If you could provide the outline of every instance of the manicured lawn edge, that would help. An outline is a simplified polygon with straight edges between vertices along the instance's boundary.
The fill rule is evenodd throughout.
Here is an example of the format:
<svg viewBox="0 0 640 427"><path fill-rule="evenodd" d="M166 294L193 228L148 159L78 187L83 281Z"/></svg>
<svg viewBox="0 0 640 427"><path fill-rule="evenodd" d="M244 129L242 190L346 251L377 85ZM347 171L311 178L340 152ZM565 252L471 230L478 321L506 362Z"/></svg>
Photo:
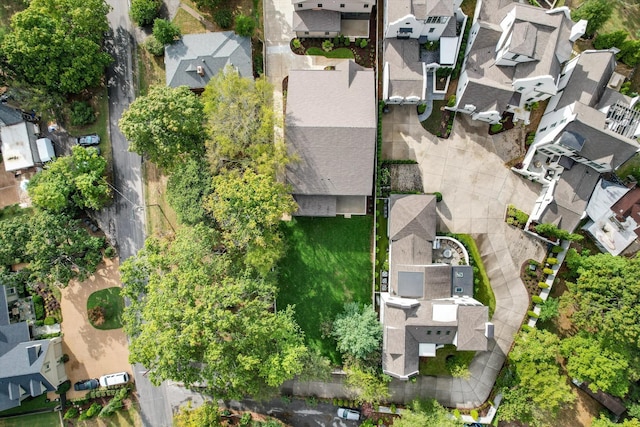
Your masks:
<svg viewBox="0 0 640 427"><path fill-rule="evenodd" d="M466 369L468 367L475 355L475 352L471 351L458 351L454 345L446 345L442 348L437 350L436 357L430 358L424 358L420 360L419 374L425 376L451 376L452 374L451 370L447 367L447 357L452 356L455 364Z"/></svg>
<svg viewBox="0 0 640 427"><path fill-rule="evenodd" d="M23 401L19 407L14 408L10 409L0 412L0 417L4 417L13 415L17 415L31 413L35 411L44 411L51 410L61 403L53 401L46 402L47 396L46 392L41 395L34 398L30 398Z"/></svg>
<svg viewBox="0 0 640 427"><path fill-rule="evenodd" d="M496 302L495 297L478 249L473 238L469 235L465 234L453 234L451 236L457 239L464 244L468 251L471 258L471 262L472 266L477 267L477 272L474 268L474 278L480 278L479 283L475 284L474 289L474 298L489 307L489 318L491 319L495 311Z"/></svg>
<svg viewBox="0 0 640 427"><path fill-rule="evenodd" d="M353 52L348 48L337 48L328 52L316 47L311 47L306 50L306 55L323 56L328 58L347 59L354 59Z"/></svg>
<svg viewBox="0 0 640 427"><path fill-rule="evenodd" d="M87 311L99 305L105 308L106 314L104 323L98 326L89 320L93 327L97 329L103 330L118 329L122 327L122 315L124 308L124 300L121 295L119 287L113 287L97 291L91 294L87 300Z"/></svg>

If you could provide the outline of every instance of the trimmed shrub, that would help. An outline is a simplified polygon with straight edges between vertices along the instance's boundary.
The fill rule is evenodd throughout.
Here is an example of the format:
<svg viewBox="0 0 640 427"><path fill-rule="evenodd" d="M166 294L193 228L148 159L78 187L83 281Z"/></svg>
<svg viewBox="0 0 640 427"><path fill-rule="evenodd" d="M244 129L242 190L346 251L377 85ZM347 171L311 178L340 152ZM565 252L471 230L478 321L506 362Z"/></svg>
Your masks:
<svg viewBox="0 0 640 427"><path fill-rule="evenodd" d="M178 26L171 22L165 19L155 19L153 27L153 35L158 41L164 45L171 44L177 39L181 36L181 32Z"/></svg>
<svg viewBox="0 0 640 427"><path fill-rule="evenodd" d="M524 324L523 326L522 324L521 330L525 332L529 332L533 331L534 328L526 324Z"/></svg>
<svg viewBox="0 0 640 427"><path fill-rule="evenodd" d="M558 264L558 262L557 258L551 257L550 257L546 259L546 263L548 263L550 265L554 265Z"/></svg>
<svg viewBox="0 0 640 427"><path fill-rule="evenodd" d="M539 296L536 295L532 296L532 302L535 304L543 304L544 302L544 300Z"/></svg>
<svg viewBox="0 0 640 427"><path fill-rule="evenodd" d="M115 247L109 246L104 250L104 255L109 258L111 259L115 257L117 254Z"/></svg>
<svg viewBox="0 0 640 427"><path fill-rule="evenodd" d="M420 104L417 106L417 110L418 114L423 114L426 110L426 105L424 104Z"/></svg>
<svg viewBox="0 0 640 427"><path fill-rule="evenodd" d="M440 192L437 192L433 193L436 198L436 202L441 202L443 198L442 194Z"/></svg>
<svg viewBox="0 0 640 427"><path fill-rule="evenodd" d="M70 380L68 380L60 384L56 390L56 394L60 394L58 395L65 393L70 390L71 386L71 384Z"/></svg>
<svg viewBox="0 0 640 427"><path fill-rule="evenodd" d="M490 127L491 132L494 133L500 132L503 128L503 127L502 123L494 123L496 124L492 124Z"/></svg>
<svg viewBox="0 0 640 427"><path fill-rule="evenodd" d="M93 403L90 408L81 414L80 413L79 419L82 420L92 418L100 413L102 409L102 405L98 403Z"/></svg>
<svg viewBox="0 0 640 427"><path fill-rule="evenodd" d="M79 411L77 407L75 406L71 406L66 412L64 415L64 420L67 420L77 418L79 414Z"/></svg>
<svg viewBox="0 0 640 427"><path fill-rule="evenodd" d="M557 254L558 254L564 251L563 250L562 246L557 245L552 248L552 253Z"/></svg>
<svg viewBox="0 0 640 427"><path fill-rule="evenodd" d="M539 282L538 284L539 288L544 289L550 288L549 287L549 285L545 282Z"/></svg>
<svg viewBox="0 0 640 427"><path fill-rule="evenodd" d="M456 97L457 96L453 95L449 98L447 105L449 107L454 107L456 104Z"/></svg>
<svg viewBox="0 0 640 427"><path fill-rule="evenodd" d="M461 415L459 409L455 408L457 409L454 409L453 414L455 418L459 420L461 417Z"/></svg>
<svg viewBox="0 0 640 427"><path fill-rule="evenodd" d="M528 316L532 318L536 319L540 316L538 314L531 310L527 311Z"/></svg>
<svg viewBox="0 0 640 427"><path fill-rule="evenodd" d="M551 275L553 274L553 270L552 269L547 267L543 269L543 273L547 275Z"/></svg>
<svg viewBox="0 0 640 427"><path fill-rule="evenodd" d="M50 326L55 324L56 322L56 321L55 317L46 317L43 322L44 325Z"/></svg>
<svg viewBox="0 0 640 427"><path fill-rule="evenodd" d="M296 38L292 40L292 44L293 48L298 49L299 49L303 46L302 45L301 41L297 38Z"/></svg>
<svg viewBox="0 0 640 427"><path fill-rule="evenodd" d="M256 22L254 18L250 16L240 14L235 17L235 30L238 35L245 37L252 37L256 27Z"/></svg>
<svg viewBox="0 0 640 427"><path fill-rule="evenodd" d="M470 416L475 420L477 421L479 417L478 411L476 409L472 409L470 412Z"/></svg>
<svg viewBox="0 0 640 427"><path fill-rule="evenodd" d="M323 40L322 47L323 51L328 52L332 51L334 47L334 44L330 41L332 40L325 40L324 42Z"/></svg>
<svg viewBox="0 0 640 427"><path fill-rule="evenodd" d="M231 9L221 9L215 12L214 17L214 22L223 29L230 29L233 24L233 15Z"/></svg>
<svg viewBox="0 0 640 427"><path fill-rule="evenodd" d="M88 125L96 121L95 113L93 109L89 103L82 101L75 101L71 103L70 115L70 119L71 125L76 126L81 126Z"/></svg>
<svg viewBox="0 0 640 427"><path fill-rule="evenodd" d="M157 40L153 35L150 35L144 43L144 48L150 53L155 56L160 56L164 55L164 45Z"/></svg>
<svg viewBox="0 0 640 427"><path fill-rule="evenodd" d="M359 43L359 46L362 48L366 48L368 44L368 43L367 39L361 39Z"/></svg>

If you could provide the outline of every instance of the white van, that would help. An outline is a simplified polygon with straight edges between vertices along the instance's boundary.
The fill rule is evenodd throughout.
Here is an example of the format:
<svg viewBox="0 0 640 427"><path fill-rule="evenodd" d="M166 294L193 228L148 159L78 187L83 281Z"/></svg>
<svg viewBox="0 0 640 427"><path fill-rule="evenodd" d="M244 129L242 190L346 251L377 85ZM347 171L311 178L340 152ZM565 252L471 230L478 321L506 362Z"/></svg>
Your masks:
<svg viewBox="0 0 640 427"><path fill-rule="evenodd" d="M102 376L99 379L100 386L104 387L123 384L128 383L130 378L128 372L121 372L119 373L115 373Z"/></svg>

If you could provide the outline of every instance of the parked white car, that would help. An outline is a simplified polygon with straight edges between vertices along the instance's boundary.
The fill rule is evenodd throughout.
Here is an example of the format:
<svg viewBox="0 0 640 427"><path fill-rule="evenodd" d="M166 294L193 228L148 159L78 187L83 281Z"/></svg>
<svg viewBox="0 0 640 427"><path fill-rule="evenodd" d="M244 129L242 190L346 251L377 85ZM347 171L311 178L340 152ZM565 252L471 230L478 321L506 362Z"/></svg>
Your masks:
<svg viewBox="0 0 640 427"><path fill-rule="evenodd" d="M358 411L345 408L338 408L337 412L337 416L340 418L350 420L359 420L360 418L360 412Z"/></svg>

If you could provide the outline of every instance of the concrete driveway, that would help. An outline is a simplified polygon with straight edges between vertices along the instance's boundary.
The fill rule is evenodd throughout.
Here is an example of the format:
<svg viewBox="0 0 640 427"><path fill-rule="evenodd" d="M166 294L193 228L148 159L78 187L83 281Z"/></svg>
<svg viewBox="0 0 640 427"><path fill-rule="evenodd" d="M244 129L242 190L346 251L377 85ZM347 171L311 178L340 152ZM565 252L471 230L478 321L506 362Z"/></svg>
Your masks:
<svg viewBox="0 0 640 427"><path fill-rule="evenodd" d="M103 289L113 287L120 287L120 277L117 260L106 259L99 267L96 273L84 282L72 282L62 290L61 308L63 320L61 326L63 334L63 352L69 355L69 360L65 365L67 375L73 384L78 381L90 378L98 378L104 374L126 371L131 372L131 366L128 361L128 345L126 337L122 329L110 330L99 330L95 328L88 322L86 305L88 297L94 292ZM83 396L86 392L77 392L72 389L66 394L69 399Z"/></svg>

